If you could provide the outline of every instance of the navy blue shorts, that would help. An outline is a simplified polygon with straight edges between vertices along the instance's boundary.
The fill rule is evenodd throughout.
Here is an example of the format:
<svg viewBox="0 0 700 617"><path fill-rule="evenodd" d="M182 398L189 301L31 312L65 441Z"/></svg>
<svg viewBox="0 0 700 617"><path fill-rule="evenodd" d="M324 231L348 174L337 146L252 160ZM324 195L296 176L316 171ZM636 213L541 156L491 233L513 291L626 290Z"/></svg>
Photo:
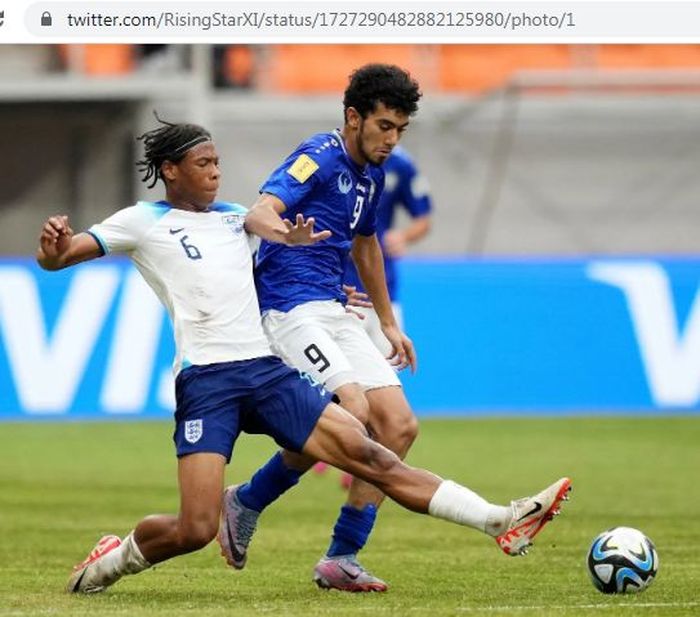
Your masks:
<svg viewBox="0 0 700 617"><path fill-rule="evenodd" d="M240 432L269 435L283 448L300 453L326 405L333 400L333 395L306 375L286 365L277 357L267 356L256 359L189 367L181 371L176 379L176 404L174 440L178 457L199 452L213 452L221 454L230 462L234 444Z"/></svg>

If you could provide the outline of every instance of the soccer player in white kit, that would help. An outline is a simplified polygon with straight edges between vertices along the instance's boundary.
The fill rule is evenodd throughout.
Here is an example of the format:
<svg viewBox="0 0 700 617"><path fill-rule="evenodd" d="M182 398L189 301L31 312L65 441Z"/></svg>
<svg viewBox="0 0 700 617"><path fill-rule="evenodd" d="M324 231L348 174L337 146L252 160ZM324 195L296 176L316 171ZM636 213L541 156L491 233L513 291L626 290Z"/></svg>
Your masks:
<svg viewBox="0 0 700 617"><path fill-rule="evenodd" d="M165 199L156 203L142 202L119 211L85 233L74 234L66 216L52 216L43 224L36 259L46 270L57 270L109 254L122 253L128 255L165 306L173 323L176 342L176 401L174 442L176 447L181 508L178 515L155 514L142 519L124 539L116 535L105 535L82 562L75 566L66 586L68 592L89 593L100 592L125 575L139 573L152 565L206 546L219 530L224 472L239 432L265 433L287 451L317 458L375 484L385 493L406 508L470 526L498 538L499 545L515 553L524 551L535 534L554 516L571 485L565 477L535 497L512 502L510 506L492 505L465 487L403 464L397 456L369 438L363 424L335 403L329 393L272 355L260 322L244 209L236 204L215 201L220 179L218 156L209 132L195 125L165 123L144 136L145 156L141 163L145 181L161 179L165 185ZM327 239L329 231L313 232L313 220L299 217L293 222L257 227L259 235L285 245L307 245Z"/></svg>

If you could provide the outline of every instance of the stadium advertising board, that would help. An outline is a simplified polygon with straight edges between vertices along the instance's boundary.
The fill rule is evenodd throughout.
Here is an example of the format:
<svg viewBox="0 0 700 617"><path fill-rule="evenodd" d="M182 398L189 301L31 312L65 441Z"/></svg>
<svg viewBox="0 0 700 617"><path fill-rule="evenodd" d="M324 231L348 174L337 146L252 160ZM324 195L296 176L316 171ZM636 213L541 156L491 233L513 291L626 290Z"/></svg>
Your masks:
<svg viewBox="0 0 700 617"><path fill-rule="evenodd" d="M406 327L419 352L419 371L402 377L410 400L420 415L515 413L669 413L700 412L700 307L697 301L700 259L622 259L594 258L564 260L408 260L402 263L402 294ZM174 351L170 326L164 310L138 274L125 260L107 260L58 273L45 273L29 259L0 260L0 419L25 419L169 417L174 405L170 365Z"/></svg>

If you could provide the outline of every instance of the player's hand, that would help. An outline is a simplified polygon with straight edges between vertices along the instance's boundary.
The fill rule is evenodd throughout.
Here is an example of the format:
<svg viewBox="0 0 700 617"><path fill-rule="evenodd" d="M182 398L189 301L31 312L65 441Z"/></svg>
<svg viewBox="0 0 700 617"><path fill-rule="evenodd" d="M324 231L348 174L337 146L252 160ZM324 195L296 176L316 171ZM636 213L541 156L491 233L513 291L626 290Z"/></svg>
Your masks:
<svg viewBox="0 0 700 617"><path fill-rule="evenodd" d="M411 373L415 373L417 366L417 359L414 347L412 342L396 325L382 328L382 331L392 346L392 350L387 358L390 364L397 370L402 370L410 365Z"/></svg>
<svg viewBox="0 0 700 617"><path fill-rule="evenodd" d="M52 260L57 259L66 254L70 247L72 238L74 233L68 222L68 217L64 215L57 215L49 218L44 224L39 240L40 244L40 248L46 257Z"/></svg>
<svg viewBox="0 0 700 617"><path fill-rule="evenodd" d="M318 232L314 232L314 226L315 220L312 216L305 220L302 214L297 214L295 223L283 218L283 222L286 228L285 243L290 246L302 246L311 245L326 239L332 235L331 231L325 230Z"/></svg>
<svg viewBox="0 0 700 617"><path fill-rule="evenodd" d="M382 240L383 244L384 252L391 257L400 257L406 254L407 250L407 244L404 233L400 230L393 230L389 229L385 234Z"/></svg>
<svg viewBox="0 0 700 617"><path fill-rule="evenodd" d="M369 298L368 294L357 290L356 286L343 285L342 288L347 297L347 305L368 308L373 308L373 305Z"/></svg>
<svg viewBox="0 0 700 617"><path fill-rule="evenodd" d="M352 309L353 306L357 307L372 308L373 304L369 300L369 295L363 292L358 292L355 286L343 285L342 288L347 297L347 303L345 307L346 312L354 315L361 320L363 320L367 317L361 312Z"/></svg>
<svg viewBox="0 0 700 617"><path fill-rule="evenodd" d="M345 312L355 316L359 319L361 320L365 320L366 316L362 313L358 311L353 309L349 306L345 305Z"/></svg>

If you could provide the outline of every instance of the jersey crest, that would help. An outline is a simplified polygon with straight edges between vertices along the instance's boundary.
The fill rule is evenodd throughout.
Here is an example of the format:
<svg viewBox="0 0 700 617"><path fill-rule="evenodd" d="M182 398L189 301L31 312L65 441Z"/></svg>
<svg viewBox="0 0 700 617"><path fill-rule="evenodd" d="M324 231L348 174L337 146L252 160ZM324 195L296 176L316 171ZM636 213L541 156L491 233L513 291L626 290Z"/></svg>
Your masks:
<svg viewBox="0 0 700 617"><path fill-rule="evenodd" d="M243 232L244 226L245 215L237 214L227 214L221 217L223 225L229 229L233 233L237 235Z"/></svg>
<svg viewBox="0 0 700 617"><path fill-rule="evenodd" d="M349 193L352 188L352 180L347 172L344 171L339 174L337 182L338 186L338 190L343 194Z"/></svg>
<svg viewBox="0 0 700 617"><path fill-rule="evenodd" d="M185 422L184 432L184 436L187 442L193 444L199 441L203 434L203 419L197 419L195 420L189 420Z"/></svg>

